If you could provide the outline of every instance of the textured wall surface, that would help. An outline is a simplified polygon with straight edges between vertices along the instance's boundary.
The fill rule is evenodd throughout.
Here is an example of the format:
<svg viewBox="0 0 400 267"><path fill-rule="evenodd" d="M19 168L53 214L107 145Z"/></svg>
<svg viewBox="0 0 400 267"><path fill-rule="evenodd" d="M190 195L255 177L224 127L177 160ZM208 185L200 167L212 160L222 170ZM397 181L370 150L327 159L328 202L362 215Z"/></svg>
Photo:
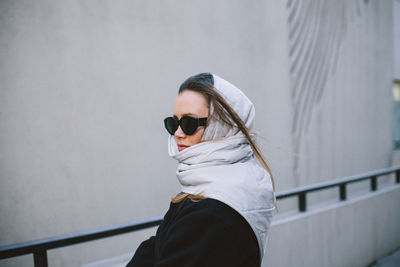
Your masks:
<svg viewBox="0 0 400 267"><path fill-rule="evenodd" d="M284 267L288 266L321 267L345 266L360 267L368 266L376 260L399 248L400 240L400 214L398 210L398 204L400 200L400 185L391 185L378 192L356 197L343 203L337 203L327 207L311 208L307 214L300 214L284 219L278 219L274 221L271 230L266 253L262 266L269 266Z"/></svg>
<svg viewBox="0 0 400 267"><path fill-rule="evenodd" d="M171 115L179 84L190 75L205 71L214 72L241 88L254 102L257 114L256 126L267 140L260 140L281 188L292 179L290 126L291 116L288 70L286 23L286 7L284 2L278 4L273 1L178 1L172 5L164 1L54 1L50 0L28 1L1 0L0 5L0 203L0 245L10 244L133 221L162 215L168 207L170 198L180 191L175 175L176 163L167 155L167 133L163 126L164 117ZM134 250L145 234L108 241L101 241L48 252L51 266L74 266ZM33 261L29 255L26 261Z"/></svg>
<svg viewBox="0 0 400 267"><path fill-rule="evenodd" d="M391 128L392 103L391 90L392 56L392 1L314 1L310 0L300 1L288 1L289 16L288 21L290 28L289 37L290 41L291 79L292 100L294 108L294 116L292 129L295 150L300 155L295 159L294 172L298 178L295 185L303 185L320 180L336 178L379 168L390 165L391 149L391 130L381 130Z"/></svg>
<svg viewBox="0 0 400 267"><path fill-rule="evenodd" d="M394 36L393 41L394 52L393 50L394 56L393 73L394 79L400 81L400 48L399 50L400 44L400 0L394 0L393 5L393 38Z"/></svg>

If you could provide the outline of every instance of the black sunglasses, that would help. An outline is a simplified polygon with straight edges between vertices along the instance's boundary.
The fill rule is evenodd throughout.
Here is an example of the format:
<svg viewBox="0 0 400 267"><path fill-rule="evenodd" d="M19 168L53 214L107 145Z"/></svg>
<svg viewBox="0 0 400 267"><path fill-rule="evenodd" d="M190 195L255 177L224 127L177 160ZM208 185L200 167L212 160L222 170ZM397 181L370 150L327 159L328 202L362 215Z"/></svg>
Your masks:
<svg viewBox="0 0 400 267"><path fill-rule="evenodd" d="M168 117L164 119L164 123L165 127L170 134L174 135L180 124L182 130L186 135L190 135L194 134L199 126L206 126L207 118L196 118L189 116L183 116L179 121L175 116L173 117Z"/></svg>

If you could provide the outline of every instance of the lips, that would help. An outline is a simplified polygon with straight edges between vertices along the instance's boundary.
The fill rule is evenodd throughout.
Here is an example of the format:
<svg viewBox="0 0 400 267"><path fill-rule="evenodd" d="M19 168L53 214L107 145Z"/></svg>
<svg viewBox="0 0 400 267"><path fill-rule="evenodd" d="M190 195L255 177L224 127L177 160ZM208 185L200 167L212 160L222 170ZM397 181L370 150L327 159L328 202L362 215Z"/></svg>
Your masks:
<svg viewBox="0 0 400 267"><path fill-rule="evenodd" d="M181 151L188 147L190 147L185 145L179 144L178 144L178 150Z"/></svg>

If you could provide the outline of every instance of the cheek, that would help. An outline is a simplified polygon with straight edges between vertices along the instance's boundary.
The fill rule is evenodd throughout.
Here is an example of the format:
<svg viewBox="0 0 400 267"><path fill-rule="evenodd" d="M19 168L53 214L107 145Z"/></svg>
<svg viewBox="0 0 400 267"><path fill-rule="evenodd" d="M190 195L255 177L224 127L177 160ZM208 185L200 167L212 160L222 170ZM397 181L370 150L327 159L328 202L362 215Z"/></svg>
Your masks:
<svg viewBox="0 0 400 267"><path fill-rule="evenodd" d="M204 128L200 128L202 129L199 129L199 131L197 131L194 135L190 136L190 141L192 146L193 145L200 143L204 132Z"/></svg>

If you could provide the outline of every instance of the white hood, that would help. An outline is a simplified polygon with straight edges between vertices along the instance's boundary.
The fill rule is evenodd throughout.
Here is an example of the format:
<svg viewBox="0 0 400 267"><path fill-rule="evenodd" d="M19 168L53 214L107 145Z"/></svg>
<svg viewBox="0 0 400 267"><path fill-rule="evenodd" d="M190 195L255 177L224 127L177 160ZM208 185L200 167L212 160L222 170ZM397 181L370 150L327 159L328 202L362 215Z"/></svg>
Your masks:
<svg viewBox="0 0 400 267"><path fill-rule="evenodd" d="M276 200L269 173L259 164L254 156L250 143L242 132L236 128L233 130L220 122L211 120L204 133L201 143L187 148L179 152L174 137L169 135L168 144L168 154L179 162L176 174L182 187L181 191L190 194L200 194L206 197L215 199L225 203L241 214L248 222L256 235L260 249L260 260L262 260L267 239L268 230L270 225ZM238 114L250 131L255 143L258 135L253 131L255 112L253 104L238 88L221 78L213 74L215 89ZM212 115L212 106L210 111ZM223 137L222 139L214 140Z"/></svg>

